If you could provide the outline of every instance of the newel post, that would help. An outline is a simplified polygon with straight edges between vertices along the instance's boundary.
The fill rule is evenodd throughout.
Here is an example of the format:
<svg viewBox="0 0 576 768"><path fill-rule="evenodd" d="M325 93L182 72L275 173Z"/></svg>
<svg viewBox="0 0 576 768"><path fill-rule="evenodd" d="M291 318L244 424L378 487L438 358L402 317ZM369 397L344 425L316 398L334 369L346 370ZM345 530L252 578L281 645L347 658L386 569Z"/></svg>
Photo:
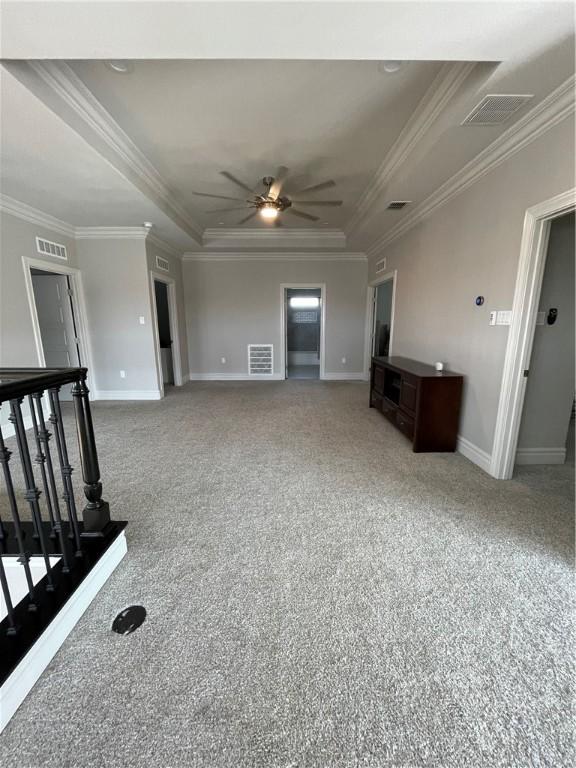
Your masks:
<svg viewBox="0 0 576 768"><path fill-rule="evenodd" d="M73 397L76 421L77 433L84 485L84 491L87 501L83 511L84 529L81 536L102 536L106 534L106 529L110 524L110 517L109 504L102 499L102 484L100 480L100 473L89 400L88 396L89 392L86 382L86 371L83 369L78 380L74 382L71 392Z"/></svg>

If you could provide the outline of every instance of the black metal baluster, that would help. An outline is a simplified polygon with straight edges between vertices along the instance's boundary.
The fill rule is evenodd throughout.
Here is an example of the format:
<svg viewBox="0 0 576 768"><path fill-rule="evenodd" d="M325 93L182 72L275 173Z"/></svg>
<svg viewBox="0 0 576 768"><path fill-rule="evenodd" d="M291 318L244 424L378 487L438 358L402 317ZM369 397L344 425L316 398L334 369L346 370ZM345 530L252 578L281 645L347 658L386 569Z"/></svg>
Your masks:
<svg viewBox="0 0 576 768"><path fill-rule="evenodd" d="M6 603L7 615L9 626L7 630L7 635L16 635L17 629L14 617L14 610L4 566L2 557L0 554L0 583L5 603Z"/></svg>
<svg viewBox="0 0 576 768"><path fill-rule="evenodd" d="M109 503L102 499L102 486L89 400L89 391L86 384L86 374L82 373L80 379L74 382L72 389L75 410L78 441L84 482L84 492L88 502L83 511L83 518L84 526L82 536L103 536L110 523Z"/></svg>
<svg viewBox="0 0 576 768"><path fill-rule="evenodd" d="M24 538L17 506L13 483L9 465L10 458L12 454L5 446L1 429L0 427L0 463L2 464L5 483L8 495L14 527L20 555L19 559L24 569L30 599L29 610L36 610L35 595L35 590L28 562L29 558L24 545Z"/></svg>
<svg viewBox="0 0 576 768"><path fill-rule="evenodd" d="M81 557L82 553L76 507L71 476L74 469L70 466L68 456L66 442L58 393L61 387L54 387L49 389L49 395L51 406L51 410L50 421L54 427L54 431L59 459L64 490L63 497L67 508L71 529L70 537L74 539L76 547L76 556Z"/></svg>
<svg viewBox="0 0 576 768"><path fill-rule="evenodd" d="M32 395L32 397L35 402L38 418L38 450L44 457L48 482L48 487L45 483L45 494L47 499L51 499L54 520L53 525L59 540L63 560L62 569L63 574L69 572L70 568L64 536L64 532L59 503L50 448L49 444L51 433L47 430L43 411L42 402L43 392L39 392ZM31 401L31 410L34 411L34 407Z"/></svg>
<svg viewBox="0 0 576 768"><path fill-rule="evenodd" d="M29 503L32 517L36 522L42 556L46 567L46 591L53 591L54 587L52 579L51 567L45 533L43 527L40 508L38 501L40 494L35 484L32 466L21 409L22 398L10 399L11 413L11 420L15 427L17 444L20 456L26 489L25 497Z"/></svg>
<svg viewBox="0 0 576 768"><path fill-rule="evenodd" d="M32 421L33 432L36 445L37 453L35 458L35 462L40 468L42 483L51 529L51 537L54 538L56 534L52 503L47 481L45 462L46 461L40 441L37 419L33 400L30 394L28 400Z"/></svg>

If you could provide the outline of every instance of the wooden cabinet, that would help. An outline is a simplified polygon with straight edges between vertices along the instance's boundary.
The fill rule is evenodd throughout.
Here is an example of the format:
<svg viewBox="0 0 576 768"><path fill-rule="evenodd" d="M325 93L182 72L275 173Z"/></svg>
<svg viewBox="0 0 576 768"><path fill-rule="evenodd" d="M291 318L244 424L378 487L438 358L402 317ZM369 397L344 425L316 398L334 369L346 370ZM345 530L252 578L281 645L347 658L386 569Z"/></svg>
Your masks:
<svg viewBox="0 0 576 768"><path fill-rule="evenodd" d="M415 452L452 452L456 449L463 383L463 376L450 371L438 371L432 366L406 358L398 357L373 357L371 372L370 405L378 410L411 441Z"/></svg>

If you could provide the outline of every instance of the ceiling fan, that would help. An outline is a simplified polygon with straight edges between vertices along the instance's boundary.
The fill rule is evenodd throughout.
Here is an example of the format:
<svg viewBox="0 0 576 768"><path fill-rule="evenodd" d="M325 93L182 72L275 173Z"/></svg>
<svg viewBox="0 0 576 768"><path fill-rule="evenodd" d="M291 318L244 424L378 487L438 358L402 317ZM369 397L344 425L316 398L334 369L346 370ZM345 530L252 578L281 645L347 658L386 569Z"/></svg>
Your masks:
<svg viewBox="0 0 576 768"><path fill-rule="evenodd" d="M319 217L294 207L294 205L336 207L343 205L343 200L303 200L300 196L330 188L335 187L336 183L332 180L306 187L288 195L282 193L285 182L289 172L286 167L280 166L275 177L267 176L253 189L230 173L222 170L220 174L250 195L246 198L234 197L222 195L194 192L197 196L241 202L245 205L206 211L206 213L221 213L238 210L253 209L248 215L239 221L237 225L242 225L258 215L275 226L282 226L279 215L285 213L312 221L319 221ZM257 191L261 184L263 188L262 192Z"/></svg>

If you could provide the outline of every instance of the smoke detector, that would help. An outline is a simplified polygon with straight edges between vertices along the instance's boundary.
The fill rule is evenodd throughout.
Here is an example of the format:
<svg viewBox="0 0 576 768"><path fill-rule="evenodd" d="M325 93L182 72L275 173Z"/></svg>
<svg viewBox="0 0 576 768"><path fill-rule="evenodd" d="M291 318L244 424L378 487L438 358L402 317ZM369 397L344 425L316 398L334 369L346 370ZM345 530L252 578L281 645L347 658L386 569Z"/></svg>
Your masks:
<svg viewBox="0 0 576 768"><path fill-rule="evenodd" d="M533 94L488 94L480 101L461 123L461 125L483 125L488 126L502 124L523 107L527 102L533 98Z"/></svg>

